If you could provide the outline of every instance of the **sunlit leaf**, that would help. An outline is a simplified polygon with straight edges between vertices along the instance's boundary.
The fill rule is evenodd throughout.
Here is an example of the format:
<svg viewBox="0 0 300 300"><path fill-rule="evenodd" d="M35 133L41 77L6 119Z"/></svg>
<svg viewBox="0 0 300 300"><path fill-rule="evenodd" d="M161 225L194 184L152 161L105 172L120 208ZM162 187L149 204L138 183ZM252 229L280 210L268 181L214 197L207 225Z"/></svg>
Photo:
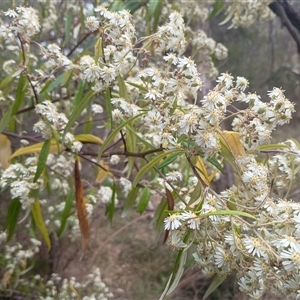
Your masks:
<svg viewBox="0 0 300 300"><path fill-rule="evenodd" d="M216 211L203 214L202 213L199 217L203 218L205 217L217 215L234 215L246 217L256 220L256 217L248 213L240 211L232 210L218 210Z"/></svg>
<svg viewBox="0 0 300 300"><path fill-rule="evenodd" d="M0 164L4 170L5 169L8 168L10 164L9 159L10 161L11 151L11 143L7 136L2 134L0 134Z"/></svg>
<svg viewBox="0 0 300 300"><path fill-rule="evenodd" d="M82 142L80 143L85 143L101 145L103 144L103 140L100 138L94 135L90 134L81 134L79 135L75 135L75 139L78 141Z"/></svg>
<svg viewBox="0 0 300 300"><path fill-rule="evenodd" d="M33 218L37 227L41 233L45 241L48 248L49 249L51 248L51 244L48 232L42 216L42 214L40 206L40 202L38 198L37 198L34 203L31 210Z"/></svg>
<svg viewBox="0 0 300 300"><path fill-rule="evenodd" d="M96 179L96 183L100 184L101 183L109 176L113 176L114 175L110 172L109 171L109 166L107 164L106 165L102 159L99 163L103 168L98 167L100 168L99 169Z"/></svg>

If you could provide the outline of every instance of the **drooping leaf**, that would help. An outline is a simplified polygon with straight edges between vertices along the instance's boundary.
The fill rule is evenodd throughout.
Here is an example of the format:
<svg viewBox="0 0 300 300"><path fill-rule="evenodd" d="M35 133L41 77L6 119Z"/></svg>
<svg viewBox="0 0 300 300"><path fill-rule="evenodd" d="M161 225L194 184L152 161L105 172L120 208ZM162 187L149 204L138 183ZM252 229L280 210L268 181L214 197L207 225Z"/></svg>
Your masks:
<svg viewBox="0 0 300 300"><path fill-rule="evenodd" d="M39 157L37 165L37 167L35 175L33 182L36 182L39 178L43 172L45 168L48 156L50 149L51 142L49 138L48 140L45 141L42 147Z"/></svg>
<svg viewBox="0 0 300 300"><path fill-rule="evenodd" d="M208 21L212 19L216 16L221 12L223 11L225 7L223 3L222 4L222 0L216 0L214 4L213 8L207 20L208 20Z"/></svg>
<svg viewBox="0 0 300 300"><path fill-rule="evenodd" d="M21 106L25 97L25 91L28 81L26 77L22 75L20 75L19 82L17 88L15 101L14 102L12 111L11 116L15 115Z"/></svg>
<svg viewBox="0 0 300 300"><path fill-rule="evenodd" d="M36 198L36 199L32 207L32 208L31 212L35 223L37 227L41 233L45 241L48 248L49 250L51 247L51 243L47 229L43 219L41 210L40 206L40 202L38 198Z"/></svg>
<svg viewBox="0 0 300 300"><path fill-rule="evenodd" d="M205 293L203 297L203 300L207 299L208 296L213 292L223 283L226 278L226 276L222 276L216 275L215 277L209 286Z"/></svg>
<svg viewBox="0 0 300 300"><path fill-rule="evenodd" d="M136 134L135 136L132 132L133 130L128 130L129 126L132 129L132 128L129 124L127 125L126 126L126 147L127 151L134 153L136 152L137 145L137 141ZM131 156L130 155L127 159L128 167L128 175L129 177L134 166L135 161L135 157Z"/></svg>
<svg viewBox="0 0 300 300"><path fill-rule="evenodd" d="M101 183L109 176L113 176L114 175L110 172L109 171L109 166L107 164L106 165L102 159L99 163L103 168L98 167L100 168L99 169L96 179L96 183L100 184Z"/></svg>
<svg viewBox="0 0 300 300"><path fill-rule="evenodd" d="M207 171L205 166L200 156L198 156L196 160L196 162L195 167L199 175L199 176L204 183L208 186L210 185L210 180L209 182Z"/></svg>
<svg viewBox="0 0 300 300"><path fill-rule="evenodd" d="M256 220L256 217L248 213L240 211L232 210L218 210L216 211L203 214L202 213L199 217L203 218L206 217L216 215L234 215L246 217Z"/></svg>
<svg viewBox="0 0 300 300"><path fill-rule="evenodd" d="M103 56L103 51L102 46L103 48L102 41L102 37L101 38L100 36L95 44L95 62L97 65L99 58Z"/></svg>
<svg viewBox="0 0 300 300"><path fill-rule="evenodd" d="M41 151L42 147L43 149L44 142L40 142L42 143L38 143L25 147L23 147L15 151L10 157L10 159L11 159L18 156L23 155L42 152ZM57 145L56 139L51 139L50 142L50 146L49 153L57 153L63 150L65 148L60 145L61 144Z"/></svg>
<svg viewBox="0 0 300 300"><path fill-rule="evenodd" d="M136 211L136 212L140 213L140 214L144 212L144 211L147 207L150 199L150 190L147 186L143 191L140 198Z"/></svg>
<svg viewBox="0 0 300 300"><path fill-rule="evenodd" d="M71 190L67 198L66 199L64 209L62 213L61 222L61 224L57 234L58 237L62 236L63 232L65 231L67 227L67 223L68 219L71 214L71 210L73 202L74 196L74 192L75 191Z"/></svg>
<svg viewBox="0 0 300 300"><path fill-rule="evenodd" d="M123 208L122 217L125 217L127 214L129 210L135 203L136 202L139 191L139 188L135 187L133 187L131 191L128 194L125 201Z"/></svg>
<svg viewBox="0 0 300 300"><path fill-rule="evenodd" d="M82 247L83 255L87 247L90 235L90 232L88 218L86 207L86 203L83 190L80 173L79 166L78 158L76 158L74 171L75 187L76 209L77 213L79 222L79 224L81 235Z"/></svg>
<svg viewBox="0 0 300 300"><path fill-rule="evenodd" d="M111 132L104 142L99 152L98 157L98 161L100 160L102 155L106 148L118 133L119 131L129 123L135 119L146 113L142 113L140 114L139 114L130 118L121 124Z"/></svg>
<svg viewBox="0 0 300 300"><path fill-rule="evenodd" d="M108 216L109 219L112 224L114 214L115 212L115 202L116 190L116 186L114 182L113 184L112 191L112 195L111 200L107 205L105 215Z"/></svg>
<svg viewBox="0 0 300 300"><path fill-rule="evenodd" d="M0 164L4 170L5 169L8 168L10 164L9 159L10 161L11 151L11 143L7 136L2 134L0 134Z"/></svg>
<svg viewBox="0 0 300 300"><path fill-rule="evenodd" d="M167 166L172 163L176 160L178 156L182 155L182 153L175 153L169 156L165 159L164 159L162 163L161 163L156 167L159 169L161 169Z"/></svg>
<svg viewBox="0 0 300 300"><path fill-rule="evenodd" d="M82 112L86 107L93 96L94 96L95 92L92 90L90 90L86 95L74 108L71 115L70 114L69 120L64 130L63 137L65 136L65 135L70 129L74 123L78 118Z"/></svg>
<svg viewBox="0 0 300 300"><path fill-rule="evenodd" d="M5 113L1 116L0 123L0 133L4 132L3 131L8 125L10 121L11 115L12 115L13 105L11 105Z"/></svg>
<svg viewBox="0 0 300 300"><path fill-rule="evenodd" d="M141 179L142 179L145 174L149 171L157 164L166 156L173 153L178 152L182 153L184 151L182 150L176 149L173 149L169 150L159 154L140 169L135 178L133 182L133 184L134 188Z"/></svg>
<svg viewBox="0 0 300 300"><path fill-rule="evenodd" d="M4 230L8 229L7 243L10 240L14 233L15 229L18 219L19 213L21 208L21 204L19 200L19 198L14 198L11 202L9 206L7 216L4 225Z"/></svg>
<svg viewBox="0 0 300 300"><path fill-rule="evenodd" d="M118 78L119 94L120 97L126 99L124 100L129 101L129 99L126 85L124 80L122 76L118 75Z"/></svg>
<svg viewBox="0 0 300 300"><path fill-rule="evenodd" d="M103 140L100 138L92 134L79 134L74 136L76 140L81 142L82 143L95 144L99 145L103 145Z"/></svg>

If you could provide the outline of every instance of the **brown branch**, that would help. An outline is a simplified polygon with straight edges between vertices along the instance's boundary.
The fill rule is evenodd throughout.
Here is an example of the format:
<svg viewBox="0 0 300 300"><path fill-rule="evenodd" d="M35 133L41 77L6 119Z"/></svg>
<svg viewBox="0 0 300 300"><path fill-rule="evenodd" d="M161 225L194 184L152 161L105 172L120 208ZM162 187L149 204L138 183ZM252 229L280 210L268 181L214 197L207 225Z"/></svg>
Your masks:
<svg viewBox="0 0 300 300"><path fill-rule="evenodd" d="M269 7L281 20L283 26L285 26L296 43L298 52L300 55L300 16L292 7L286 0L277 0L275 1L269 5Z"/></svg>

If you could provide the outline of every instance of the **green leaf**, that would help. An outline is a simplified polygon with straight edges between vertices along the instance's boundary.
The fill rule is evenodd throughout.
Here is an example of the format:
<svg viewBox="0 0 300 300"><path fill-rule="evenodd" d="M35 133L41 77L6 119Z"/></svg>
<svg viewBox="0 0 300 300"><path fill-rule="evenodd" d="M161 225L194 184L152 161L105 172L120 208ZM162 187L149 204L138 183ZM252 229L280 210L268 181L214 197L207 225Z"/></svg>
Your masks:
<svg viewBox="0 0 300 300"><path fill-rule="evenodd" d="M151 149L155 149L157 147L155 147L144 139L138 134L129 126L125 128L127 129L125 130L129 130L132 134L136 136L136 138L140 141L146 146Z"/></svg>
<svg viewBox="0 0 300 300"><path fill-rule="evenodd" d="M142 179L145 174L152 169L155 165L159 163L159 161L169 154L171 154L175 152L179 153L183 153L185 151L177 149L173 149L159 154L148 163L142 167L136 175L136 176L132 184L134 188L136 186L138 182Z"/></svg>
<svg viewBox="0 0 300 300"><path fill-rule="evenodd" d="M42 90L41 90L40 94L44 93L48 93L52 91L59 86L60 86L64 78L64 73L63 73L57 77L54 81L49 84L51 85L46 84Z"/></svg>
<svg viewBox="0 0 300 300"><path fill-rule="evenodd" d="M3 131L8 125L10 121L11 116L12 114L13 106L12 104L6 112L5 112L1 118L0 123L0 135Z"/></svg>
<svg viewBox="0 0 300 300"><path fill-rule="evenodd" d="M47 158L49 153L51 141L50 139L49 139L44 142L44 143L39 156L37 167L35 175L33 182L36 182L39 178L43 172L45 168L47 160Z"/></svg>
<svg viewBox="0 0 300 300"><path fill-rule="evenodd" d="M95 61L96 65L97 63L99 59L99 58L103 56L103 51L102 47L103 47L102 43L102 39L100 36L95 44Z"/></svg>
<svg viewBox="0 0 300 300"><path fill-rule="evenodd" d="M69 117L69 121L66 126L64 130L63 137L63 141L65 135L70 129L71 127L78 118L84 109L85 109L89 102L92 97L94 96L95 92L92 90L90 90L82 100L77 103L72 112L71 116Z"/></svg>
<svg viewBox="0 0 300 300"><path fill-rule="evenodd" d="M63 86L67 85L68 82L72 79L73 71L74 70L68 70L64 72L63 81L62 79L61 85Z"/></svg>
<svg viewBox="0 0 300 300"><path fill-rule="evenodd" d="M203 297L203 300L207 299L207 297L219 287L226 278L226 276L221 276L217 275L213 280L206 291Z"/></svg>
<svg viewBox="0 0 300 300"><path fill-rule="evenodd" d="M1 81L0 86L0 90L3 90L6 86L10 84L10 83L13 79L14 78L14 74L11 74L9 75L4 79Z"/></svg>
<svg viewBox="0 0 300 300"><path fill-rule="evenodd" d="M141 213L143 213L146 208L147 208L150 198L150 189L146 187L143 191L141 196L137 207L136 212Z"/></svg>
<svg viewBox="0 0 300 300"><path fill-rule="evenodd" d="M222 0L216 0L215 5L214 3L213 9L207 20L208 20L208 21L212 19L216 16L221 12L223 11L225 7L223 3L222 4Z"/></svg>
<svg viewBox="0 0 300 300"><path fill-rule="evenodd" d="M67 13L67 17L65 23L65 34L64 45L65 47L69 46L70 37L71 29L72 31L71 27L73 19L72 12L71 10L67 10L66 15Z"/></svg>
<svg viewBox="0 0 300 300"><path fill-rule="evenodd" d="M126 85L124 79L123 80L122 76L118 75L118 81L119 91L119 95L120 97L125 99L125 100L129 101L129 99Z"/></svg>
<svg viewBox="0 0 300 300"><path fill-rule="evenodd" d="M122 215L122 217L125 217L127 215L128 211L134 204L137 198L139 190L139 188L135 187L134 186L127 196L124 205Z"/></svg>
<svg viewBox="0 0 300 300"><path fill-rule="evenodd" d="M285 149L289 148L289 146L282 144L270 144L266 145L261 145L260 147L260 151L276 150L279 149Z"/></svg>
<svg viewBox="0 0 300 300"><path fill-rule="evenodd" d="M159 169L161 169L167 166L176 160L178 156L182 155L182 153L175 153L173 154L168 157L161 163L156 167Z"/></svg>
<svg viewBox="0 0 300 300"><path fill-rule="evenodd" d="M48 248L49 249L51 248L51 244L48 232L47 233L47 229L43 219L40 207L40 202L38 198L37 198L34 203L32 207L32 215L34 220L37 227L40 231L45 241Z"/></svg>
<svg viewBox="0 0 300 300"><path fill-rule="evenodd" d="M150 8L152 12L153 10L152 16L150 12L150 16L152 17L154 16L153 26L152 31L153 33L157 32L158 24L161 14L163 5L163 1L161 0L150 0L150 5L149 10Z"/></svg>
<svg viewBox="0 0 300 300"><path fill-rule="evenodd" d="M83 81L81 82L80 82L79 86L78 86L76 94L74 100L74 104L73 109L77 106L78 106L81 101L82 100L85 87L85 82Z"/></svg>
<svg viewBox="0 0 300 300"><path fill-rule="evenodd" d="M64 209L62 213L61 222L61 224L57 234L58 237L62 236L67 227L67 223L68 219L71 214L71 210L74 198L74 190L71 190L71 191L66 199Z"/></svg>
<svg viewBox="0 0 300 300"><path fill-rule="evenodd" d="M118 133L119 131L129 123L135 119L143 115L146 112L139 114L130 118L121 124L111 132L104 142L100 150L98 155L98 159L96 160L100 161L102 155L106 148Z"/></svg>
<svg viewBox="0 0 300 300"><path fill-rule="evenodd" d="M145 87L138 84L132 82L126 81L126 83L135 87L139 89L140 91L145 92L147 93L148 91L149 90Z"/></svg>
<svg viewBox="0 0 300 300"><path fill-rule="evenodd" d="M128 130L128 128L132 126L128 125L130 124L126 125L126 147L127 151L134 153L136 152L136 146L137 142L136 135L133 134L132 131ZM134 166L135 161L135 157L131 156L130 155L127 159L128 163L128 175L129 177Z"/></svg>
<svg viewBox="0 0 300 300"><path fill-rule="evenodd" d="M217 210L219 211L211 212L199 215L199 217L204 218L209 216L218 215L234 215L246 217L256 220L256 217L248 213L240 211L228 210Z"/></svg>
<svg viewBox="0 0 300 300"><path fill-rule="evenodd" d="M107 88L105 94L104 98L106 102L106 108L110 119L110 123L111 129L111 131L113 127L114 127L112 115L112 111L111 96L111 89L109 88Z"/></svg>
<svg viewBox="0 0 300 300"><path fill-rule="evenodd" d="M18 219L19 213L21 208L21 204L19 200L19 198L14 198L11 202L8 209L7 217L4 224L4 230L8 229L7 243L10 240L14 233L15 229Z"/></svg>
<svg viewBox="0 0 300 300"><path fill-rule="evenodd" d="M220 171L223 173L224 171L222 166L217 159L212 157L208 157L207 160L209 162L214 166Z"/></svg>
<svg viewBox="0 0 300 300"><path fill-rule="evenodd" d="M112 195L111 200L107 205L105 215L109 217L110 223L112 223L114 214L115 212L115 200L116 190L116 186L114 182L113 184L112 191Z"/></svg>
<svg viewBox="0 0 300 300"><path fill-rule="evenodd" d="M168 216L168 212L166 211L167 205L166 199L163 198L157 208L154 215L153 220L156 224L156 228L159 232L159 233L163 232L164 226L164 219Z"/></svg>

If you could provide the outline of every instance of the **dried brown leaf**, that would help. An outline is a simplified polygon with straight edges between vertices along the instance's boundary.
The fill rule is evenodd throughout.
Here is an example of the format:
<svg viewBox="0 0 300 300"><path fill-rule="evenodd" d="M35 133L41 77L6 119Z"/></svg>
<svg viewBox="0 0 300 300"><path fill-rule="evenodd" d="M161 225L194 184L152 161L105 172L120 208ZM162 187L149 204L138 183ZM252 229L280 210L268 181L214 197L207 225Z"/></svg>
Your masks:
<svg viewBox="0 0 300 300"><path fill-rule="evenodd" d="M75 161L75 173L74 171L75 179L75 188L76 208L79 221L79 224L81 233L82 249L84 255L85 250L86 250L90 235L90 232L88 218L85 199L82 184L80 174L78 158Z"/></svg>

